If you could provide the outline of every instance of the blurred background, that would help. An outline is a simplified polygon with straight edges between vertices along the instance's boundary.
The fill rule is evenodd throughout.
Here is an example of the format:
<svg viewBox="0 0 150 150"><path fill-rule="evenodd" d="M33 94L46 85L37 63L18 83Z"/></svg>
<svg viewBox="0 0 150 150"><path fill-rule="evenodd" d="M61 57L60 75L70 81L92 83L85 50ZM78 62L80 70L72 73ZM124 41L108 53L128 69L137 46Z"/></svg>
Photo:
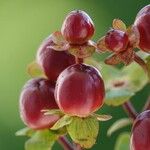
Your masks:
<svg viewBox="0 0 150 150"><path fill-rule="evenodd" d="M29 78L26 72L26 68L27 64L34 60L37 48L43 39L53 32L60 29L61 25L66 14L72 10L77 9L81 9L86 11L91 17L95 23L96 29L96 33L93 40L97 40L110 28L113 18L121 18L128 25L132 24L137 13L143 6L149 4L149 0L12 0L0 0L0 150L23 150L24 146L25 138L17 137L15 136L15 132L19 129L24 127L24 125L21 121L19 116L18 107L19 94L21 89L24 84ZM91 149L94 150L103 149L112 150L114 149L115 141L117 137L122 130L118 131L110 138L106 136L106 132L109 126L118 118L126 116L121 107L115 108L108 107L104 107L102 111L108 114L112 114L113 118L111 121L101 123L100 128L100 132L99 137L96 145ZM132 101L139 111L146 98L150 88L146 86L143 91L138 93L138 95L134 97ZM55 144L54 150L61 150L60 146L57 144ZM129 131L129 128L124 128L123 131Z"/></svg>

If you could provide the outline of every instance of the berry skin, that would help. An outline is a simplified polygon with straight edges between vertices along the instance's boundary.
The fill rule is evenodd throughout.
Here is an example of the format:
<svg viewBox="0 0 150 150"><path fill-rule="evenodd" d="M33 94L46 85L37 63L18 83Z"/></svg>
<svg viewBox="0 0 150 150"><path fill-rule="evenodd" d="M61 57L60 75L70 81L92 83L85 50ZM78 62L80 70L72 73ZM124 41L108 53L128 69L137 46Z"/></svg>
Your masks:
<svg viewBox="0 0 150 150"><path fill-rule="evenodd" d="M94 25L92 20L91 19L88 15L88 14L83 11L79 10L75 10L77 11L73 11L68 14L63 23L61 30L62 34L67 41L71 44L76 44L81 45L85 43L93 36L94 32L95 28L94 30Z"/></svg>
<svg viewBox="0 0 150 150"><path fill-rule="evenodd" d="M141 113L136 119L133 125L131 138L130 145L130 150L150 150L150 110L148 110L146 111Z"/></svg>
<svg viewBox="0 0 150 150"><path fill-rule="evenodd" d="M45 79L39 78L35 79L32 79L27 82L24 87L21 93L20 100L20 114L23 121L29 128L36 129L42 129L51 127L59 118L59 116L55 115L47 116L42 113L44 112L40 112L44 109L58 109L58 107L55 101L54 94L54 90L55 86L49 81Z"/></svg>
<svg viewBox="0 0 150 150"><path fill-rule="evenodd" d="M75 116L84 117L91 115L89 114L99 109L103 104L103 103L105 92L103 80L98 70L91 66L90 66L83 64L76 64L71 66L66 69L59 75L56 86L55 93L55 98L57 103L59 107L63 112L72 116Z"/></svg>
<svg viewBox="0 0 150 150"><path fill-rule="evenodd" d="M127 34L123 31L115 29L111 29L113 30L108 31L106 35L105 40L106 47L110 50L114 52L118 52L123 51L125 50L129 42L129 40Z"/></svg>
<svg viewBox="0 0 150 150"><path fill-rule="evenodd" d="M47 47L49 46L53 46L54 44L52 40L52 36L49 36L41 45L38 50L37 55L37 61L38 63L41 67L46 75L49 79L50 81L55 82L56 82L57 78L62 71L69 66L75 63L75 57L67 52L68 51L55 51L54 49Z"/></svg>
<svg viewBox="0 0 150 150"><path fill-rule="evenodd" d="M150 53L150 5L145 6L143 9L142 9L138 12L140 13L138 13L133 26L134 27L138 30L139 34L139 40L138 47L142 50L146 52Z"/></svg>

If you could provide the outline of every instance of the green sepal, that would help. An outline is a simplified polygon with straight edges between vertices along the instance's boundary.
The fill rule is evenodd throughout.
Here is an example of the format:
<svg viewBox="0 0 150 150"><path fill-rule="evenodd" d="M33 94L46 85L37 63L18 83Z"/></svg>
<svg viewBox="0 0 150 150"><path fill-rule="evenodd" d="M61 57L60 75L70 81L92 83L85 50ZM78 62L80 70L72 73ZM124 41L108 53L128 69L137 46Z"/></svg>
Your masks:
<svg viewBox="0 0 150 150"><path fill-rule="evenodd" d="M79 58L86 58L92 56L92 55L95 51L96 48L95 47L93 42L92 41L88 41L88 43L84 45L74 45L70 46L69 50L69 54L70 53L76 57Z"/></svg>
<svg viewBox="0 0 150 150"><path fill-rule="evenodd" d="M114 19L112 24L113 28L119 30L126 31L127 28L125 24L122 20L118 19Z"/></svg>
<svg viewBox="0 0 150 150"><path fill-rule="evenodd" d="M41 111L44 112L44 115L61 115L59 116L65 115L58 109L46 109Z"/></svg>
<svg viewBox="0 0 150 150"><path fill-rule="evenodd" d="M55 130L62 129L60 128L67 126L65 125L69 125L72 121L72 117L68 115L65 115L59 119L51 128L51 130Z"/></svg>
<svg viewBox="0 0 150 150"><path fill-rule="evenodd" d="M39 64L35 61L31 62L27 67L27 73L32 77L40 77L47 78L44 73L42 69Z"/></svg>
<svg viewBox="0 0 150 150"><path fill-rule="evenodd" d="M72 117L73 118L71 123L65 127L67 127L67 129L68 133L74 142L79 144L82 147L87 149L92 147L95 143L98 135L99 129L99 125L98 121L95 117L91 117L91 116L86 118Z"/></svg>

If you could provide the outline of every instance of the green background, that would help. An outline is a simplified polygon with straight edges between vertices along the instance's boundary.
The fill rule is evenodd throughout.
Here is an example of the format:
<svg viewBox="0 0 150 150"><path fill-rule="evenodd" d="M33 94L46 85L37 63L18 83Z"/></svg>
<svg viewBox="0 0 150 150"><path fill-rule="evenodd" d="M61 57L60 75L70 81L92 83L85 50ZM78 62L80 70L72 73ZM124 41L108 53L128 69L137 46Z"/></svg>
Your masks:
<svg viewBox="0 0 150 150"><path fill-rule="evenodd" d="M14 136L15 131L19 129L24 127L24 126L20 119L18 110L18 106L19 94L21 89L23 85L29 78L26 72L26 68L27 64L31 62L34 58L38 47L41 41L51 33L55 31L60 29L62 22L66 14L72 10L77 9L81 9L86 11L92 18L95 23L96 29L96 33L93 40L97 40L110 28L113 18L120 18L126 22L128 26L133 23L135 16L139 9L141 9L144 5L149 4L149 0L0 0L0 150L23 150L25 138L17 137ZM120 106L119 108L104 107L103 110L106 113L114 115L111 121L101 123L99 138L98 137L97 144L91 150L105 149L109 150L113 150L115 141L118 135L122 131L116 132L110 139L106 135L106 130L116 119L121 117L126 116ZM148 86L143 89L143 92L139 92L137 96L134 97L134 103L139 110L148 95L149 89ZM61 148L57 145L55 145L54 150L61 150ZM130 130L127 128L123 130Z"/></svg>

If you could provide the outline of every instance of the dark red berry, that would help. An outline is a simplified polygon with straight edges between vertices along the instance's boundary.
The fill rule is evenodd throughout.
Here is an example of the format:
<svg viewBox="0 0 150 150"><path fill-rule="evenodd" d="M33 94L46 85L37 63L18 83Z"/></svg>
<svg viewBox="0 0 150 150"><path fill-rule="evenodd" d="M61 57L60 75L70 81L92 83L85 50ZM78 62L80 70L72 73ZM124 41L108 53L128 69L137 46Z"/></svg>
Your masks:
<svg viewBox="0 0 150 150"><path fill-rule="evenodd" d="M136 17L137 18L142 16L143 15L150 13L150 4L146 6L141 9L138 13Z"/></svg>
<svg viewBox="0 0 150 150"><path fill-rule="evenodd" d="M103 104L103 103L105 92L103 80L99 71L93 67L83 64L76 64L69 67L62 72L58 78L55 91L55 98L57 103L59 107L64 113L75 116L84 117L88 116L91 113L99 109Z"/></svg>
<svg viewBox="0 0 150 150"><path fill-rule="evenodd" d="M126 49L129 42L129 40L127 34L123 31L115 29L111 29L113 30L108 31L106 35L105 40L106 47L110 50L114 52L118 52L123 51Z"/></svg>
<svg viewBox="0 0 150 150"><path fill-rule="evenodd" d="M68 51L55 51L54 49L50 48L49 47L49 46L53 46L54 44L52 40L52 36L49 36L41 45L38 50L37 57L37 61L42 68L48 78L53 82L55 82L56 81L59 74L66 68L71 65L75 63L75 57L67 52Z"/></svg>
<svg viewBox="0 0 150 150"><path fill-rule="evenodd" d="M75 10L77 11L73 11L68 14L64 21L62 26L61 31L64 37L69 43L74 44L83 44L85 43L93 36L94 32L95 28L94 30L94 25L92 20L91 19L88 15L88 14L83 11L79 10Z"/></svg>
<svg viewBox="0 0 150 150"><path fill-rule="evenodd" d="M139 41L138 45L140 49L146 52L150 53L150 5L145 6L143 9L142 8L139 12L135 20L133 27L134 27L138 30L139 34Z"/></svg>
<svg viewBox="0 0 150 150"><path fill-rule="evenodd" d="M130 146L130 150L150 150L150 110L147 111L143 112L142 112L136 119L133 125L131 139Z"/></svg>
<svg viewBox="0 0 150 150"><path fill-rule="evenodd" d="M58 107L55 101L54 94L54 90L55 86L49 81L45 79L39 78L35 79L33 79L28 81L25 85L21 93L20 100L20 114L23 121L28 127L35 129L39 129L48 128L52 126L59 118L59 116L58 115L54 115L48 116L44 115L41 111L45 109L58 109Z"/></svg>

